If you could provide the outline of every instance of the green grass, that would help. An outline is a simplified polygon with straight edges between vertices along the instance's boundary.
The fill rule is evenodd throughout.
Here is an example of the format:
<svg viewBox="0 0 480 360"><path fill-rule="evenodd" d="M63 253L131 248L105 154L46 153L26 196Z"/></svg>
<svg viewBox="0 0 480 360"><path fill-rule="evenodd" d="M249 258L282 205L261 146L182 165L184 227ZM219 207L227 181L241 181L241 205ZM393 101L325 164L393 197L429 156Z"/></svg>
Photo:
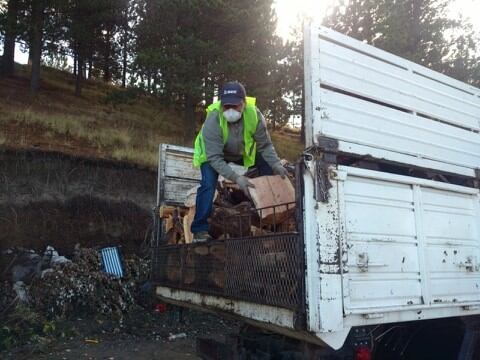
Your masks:
<svg viewBox="0 0 480 360"><path fill-rule="evenodd" d="M18 66L16 77L8 79L0 79L0 130L0 146L28 148L35 144L36 148L66 152L73 155L115 159L155 168L157 164L158 143L182 144L183 131L181 123L181 114L169 109L155 98L139 94L124 103L114 105L105 101L119 95L125 95L120 88L97 81L85 81L81 97L74 97L74 79L72 75L58 70L47 68L42 69L41 91L36 97L29 96L29 69L25 66ZM275 133L272 137L279 155L291 161L296 160L304 147L296 137Z"/></svg>

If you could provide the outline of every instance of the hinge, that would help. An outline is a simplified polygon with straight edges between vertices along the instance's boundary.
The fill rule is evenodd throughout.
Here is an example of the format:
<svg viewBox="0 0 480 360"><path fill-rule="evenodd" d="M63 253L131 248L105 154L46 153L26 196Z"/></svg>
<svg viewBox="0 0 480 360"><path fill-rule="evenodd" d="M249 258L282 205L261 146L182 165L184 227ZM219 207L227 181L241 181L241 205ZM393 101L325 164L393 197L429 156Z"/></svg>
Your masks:
<svg viewBox="0 0 480 360"><path fill-rule="evenodd" d="M330 174L330 178L333 180L341 181L345 181L347 178L347 171L343 170L333 169L331 169Z"/></svg>

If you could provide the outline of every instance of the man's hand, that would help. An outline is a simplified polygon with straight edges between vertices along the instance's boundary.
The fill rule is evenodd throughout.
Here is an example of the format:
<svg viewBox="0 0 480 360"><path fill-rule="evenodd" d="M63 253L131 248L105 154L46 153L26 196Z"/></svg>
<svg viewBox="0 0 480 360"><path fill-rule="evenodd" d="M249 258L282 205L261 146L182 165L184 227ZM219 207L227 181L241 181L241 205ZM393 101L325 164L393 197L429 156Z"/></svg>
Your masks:
<svg viewBox="0 0 480 360"><path fill-rule="evenodd" d="M282 177L282 179L285 179L286 176L288 176L288 171L279 163L272 168L274 174Z"/></svg>
<svg viewBox="0 0 480 360"><path fill-rule="evenodd" d="M255 188L254 184L253 184L249 181L247 177L243 176L238 176L236 180L236 182L239 186L241 190L245 193L246 196L250 198L250 195L248 189L250 187Z"/></svg>

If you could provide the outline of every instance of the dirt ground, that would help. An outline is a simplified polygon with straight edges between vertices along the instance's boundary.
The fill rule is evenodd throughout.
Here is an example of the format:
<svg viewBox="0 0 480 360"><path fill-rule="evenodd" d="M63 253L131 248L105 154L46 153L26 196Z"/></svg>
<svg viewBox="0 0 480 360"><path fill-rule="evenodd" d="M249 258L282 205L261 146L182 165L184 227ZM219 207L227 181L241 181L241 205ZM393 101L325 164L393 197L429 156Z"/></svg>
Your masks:
<svg viewBox="0 0 480 360"><path fill-rule="evenodd" d="M78 319L62 325L75 335L51 340L42 346L27 346L0 353L0 360L24 360L29 359L58 360L106 359L111 360L126 360L137 359L141 360L160 359L200 359L195 354L196 336L222 339L225 334L232 333L237 330L238 324L216 316L188 310L184 310L182 315L177 309L168 309L163 313L156 313L152 311L139 310L127 317L123 322L94 319L85 320ZM173 335L180 335L179 339L168 339Z"/></svg>

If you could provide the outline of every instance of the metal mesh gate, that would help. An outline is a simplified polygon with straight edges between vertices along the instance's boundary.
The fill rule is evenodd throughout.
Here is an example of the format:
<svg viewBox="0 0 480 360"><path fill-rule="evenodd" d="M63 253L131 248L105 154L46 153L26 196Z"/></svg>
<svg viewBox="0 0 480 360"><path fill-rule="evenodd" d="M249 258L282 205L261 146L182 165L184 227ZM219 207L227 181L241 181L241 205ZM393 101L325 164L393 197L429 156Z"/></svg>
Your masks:
<svg viewBox="0 0 480 360"><path fill-rule="evenodd" d="M169 245L162 246L153 249L153 280L160 285L241 300L268 305L277 306L297 310L302 306L303 293L302 289L304 276L303 257L303 247L298 233L281 233L269 235L211 242L205 244Z"/></svg>

